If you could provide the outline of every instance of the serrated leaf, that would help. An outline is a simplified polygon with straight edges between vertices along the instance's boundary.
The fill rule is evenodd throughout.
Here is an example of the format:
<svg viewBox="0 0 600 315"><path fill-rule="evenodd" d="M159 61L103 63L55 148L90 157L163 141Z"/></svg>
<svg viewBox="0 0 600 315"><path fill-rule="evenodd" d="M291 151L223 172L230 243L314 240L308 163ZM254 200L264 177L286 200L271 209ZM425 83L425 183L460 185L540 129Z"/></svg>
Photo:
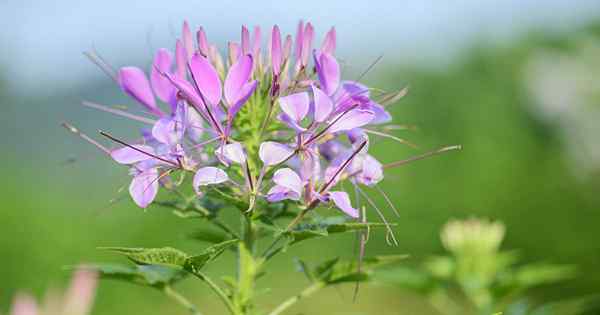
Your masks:
<svg viewBox="0 0 600 315"><path fill-rule="evenodd" d="M387 225L383 223L357 222L347 222L345 218L341 217L333 217L322 220L317 223L308 223L300 224L291 231L285 233L288 238L288 245L293 245L302 241L318 237L323 237L332 234L351 232L351 231L366 230L372 228L383 228Z"/></svg>
<svg viewBox="0 0 600 315"><path fill-rule="evenodd" d="M358 263L355 261L342 261L337 258L326 261L318 265L314 268L313 273L318 279L328 284L334 284L346 282L361 282L370 280L370 275L375 269L384 265L392 264L405 259L408 255L390 255L386 256L378 256L363 258L361 270L362 271L358 272Z"/></svg>
<svg viewBox="0 0 600 315"><path fill-rule="evenodd" d="M101 278L114 280L118 280L140 285L143 285L155 287L161 287L172 284L186 277L186 272L176 269L164 266L152 265L140 265L128 266L112 264L95 264L84 267L99 272Z"/></svg>
<svg viewBox="0 0 600 315"><path fill-rule="evenodd" d="M237 243L238 239L234 239L215 244L207 248L200 254L188 257L186 261L183 266L187 270L194 273L198 271L204 267L208 262L212 261L222 254L227 248Z"/></svg>
<svg viewBox="0 0 600 315"><path fill-rule="evenodd" d="M124 255L137 264L151 265L159 265L182 268L186 263L189 257L186 253L171 247L157 248L137 248L115 247L102 247L101 249L118 253Z"/></svg>

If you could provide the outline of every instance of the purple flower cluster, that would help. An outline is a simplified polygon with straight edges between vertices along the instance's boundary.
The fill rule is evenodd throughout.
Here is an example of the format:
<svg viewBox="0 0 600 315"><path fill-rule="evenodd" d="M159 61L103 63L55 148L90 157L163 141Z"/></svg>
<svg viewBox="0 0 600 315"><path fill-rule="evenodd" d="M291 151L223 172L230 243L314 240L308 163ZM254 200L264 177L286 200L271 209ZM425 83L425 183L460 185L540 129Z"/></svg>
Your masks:
<svg viewBox="0 0 600 315"><path fill-rule="evenodd" d="M369 88L359 82L342 80L340 66L335 56L336 32L334 28L327 32L320 47L314 47L314 30L312 24L300 22L295 36L282 37L278 26L272 28L263 53L261 29L256 26L251 33L246 27L242 27L240 42L229 42L226 61L215 45L209 42L202 27L197 31L195 40L188 24L184 23L181 38L177 40L173 53L166 49L158 49L148 75L138 67L123 67L113 76L123 91L141 105L152 118L127 113L127 117L153 124L142 131L142 139L128 142L103 134L122 145L115 149L104 149L118 163L128 165L132 176L129 192L137 205L145 209L154 201L160 188L173 190L184 184L173 176L175 172L193 173L192 187L200 199L212 185L227 185L242 200L247 200L250 211L261 197L269 203L293 200L306 209L320 204L331 204L352 218L359 218L359 210L353 206L347 193L337 188L340 181L348 180L355 185L373 186L383 179L383 165L369 154L368 126L384 124L392 119L384 107L371 98ZM93 105L118 114L126 115L118 110Z"/></svg>

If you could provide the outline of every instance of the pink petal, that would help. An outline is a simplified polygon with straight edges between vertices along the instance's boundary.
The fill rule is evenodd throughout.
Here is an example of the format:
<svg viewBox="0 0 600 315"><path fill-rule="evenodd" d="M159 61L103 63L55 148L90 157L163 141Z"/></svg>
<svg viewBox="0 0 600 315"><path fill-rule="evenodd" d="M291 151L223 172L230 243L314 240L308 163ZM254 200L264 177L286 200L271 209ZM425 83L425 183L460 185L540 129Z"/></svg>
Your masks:
<svg viewBox="0 0 600 315"><path fill-rule="evenodd" d="M246 26L244 24L242 27L241 36L241 40L242 52L245 56L246 55L251 53L250 48L250 35L248 30Z"/></svg>
<svg viewBox="0 0 600 315"><path fill-rule="evenodd" d="M96 272L89 270L82 269L76 271L74 275L67 293L65 297L65 305L63 310L63 314L85 315L90 313L94 301L98 279L98 276Z"/></svg>
<svg viewBox="0 0 600 315"><path fill-rule="evenodd" d="M242 53L242 51L239 44L235 42L230 42L228 43L229 57L230 63L233 64L237 63L237 62L240 57Z"/></svg>
<svg viewBox="0 0 600 315"><path fill-rule="evenodd" d="M348 194L345 192L333 191L329 193L329 197L334 203L338 208L348 215L353 218L358 218L359 214L358 210L352 207Z"/></svg>
<svg viewBox="0 0 600 315"><path fill-rule="evenodd" d="M151 75L150 78L152 87L158 98L164 102L171 104L176 97L175 94L176 89L166 77L160 73L171 73L172 55L168 50L161 48L156 53L151 71Z"/></svg>
<svg viewBox="0 0 600 315"><path fill-rule="evenodd" d="M280 107L284 113L297 122L301 121L305 117L309 110L309 97L308 93L304 92L300 92L298 93L292 94L279 98L279 103Z"/></svg>
<svg viewBox="0 0 600 315"><path fill-rule="evenodd" d="M328 33L326 35L321 47L321 51L328 54L332 55L335 53L336 45L336 31L334 27L332 27Z"/></svg>
<svg viewBox="0 0 600 315"><path fill-rule="evenodd" d="M273 176L273 181L278 185L286 188L300 195L302 194L302 189L303 187L301 179L298 174L289 168L283 168L276 171Z"/></svg>
<svg viewBox="0 0 600 315"><path fill-rule="evenodd" d="M271 42L271 59L272 69L274 74L279 74L281 69L282 58L282 54L281 37L279 28L276 24L272 29Z"/></svg>
<svg viewBox="0 0 600 315"><path fill-rule="evenodd" d="M228 162L234 162L240 164L246 163L246 155L243 148L241 144L237 142L228 144L224 145L216 149L215 153Z"/></svg>
<svg viewBox="0 0 600 315"><path fill-rule="evenodd" d="M301 58L302 50L304 38L304 24L302 20L300 20L298 24L295 40L294 55L298 62Z"/></svg>
<svg viewBox="0 0 600 315"><path fill-rule="evenodd" d="M266 141L261 144L259 150L259 156L261 160L265 165L269 166L276 165L282 162L291 156L294 152L294 150L288 146L280 143L270 141Z"/></svg>
<svg viewBox="0 0 600 315"><path fill-rule="evenodd" d="M258 80L254 80L243 85L239 92L238 98L234 104L229 108L228 114L231 120L235 117L237 113L246 102L251 95L252 95L256 88L258 84Z"/></svg>
<svg viewBox="0 0 600 315"><path fill-rule="evenodd" d="M145 208L149 206L155 198L158 192L159 185L158 180L159 175L156 168L152 168L135 175L129 187L129 191L132 198L137 205L142 208Z"/></svg>
<svg viewBox="0 0 600 315"><path fill-rule="evenodd" d="M184 79L179 77L166 74L166 76L169 80L178 90L185 100L191 105L195 107L198 111L203 112L204 110L204 104L201 98L196 92L195 88L188 81Z"/></svg>
<svg viewBox="0 0 600 315"><path fill-rule="evenodd" d="M366 125L372 121L375 115L372 111L362 110L358 109L354 109L346 113L339 119L330 127L328 131L332 133L349 130Z"/></svg>
<svg viewBox="0 0 600 315"><path fill-rule="evenodd" d="M252 53L255 60L255 66L257 62L258 64L259 59L261 43L261 30L259 26L254 26L254 31L252 43Z"/></svg>
<svg viewBox="0 0 600 315"><path fill-rule="evenodd" d="M186 78L187 68L187 54L183 45L180 40L176 40L176 48L175 53L176 57L177 75L179 78L184 79Z"/></svg>
<svg viewBox="0 0 600 315"><path fill-rule="evenodd" d="M223 183L229 180L227 173L221 169L216 167L204 167L197 170L193 180L193 187L198 191L199 186L203 186Z"/></svg>
<svg viewBox="0 0 600 315"><path fill-rule="evenodd" d="M312 87L314 99L314 117L315 121L320 122L325 121L329 117L333 110L333 104L329 96L324 92L318 88L313 85Z"/></svg>
<svg viewBox="0 0 600 315"><path fill-rule="evenodd" d="M227 75L224 85L224 91L225 99L228 105L230 106L236 103L239 99L242 88L246 83L250 77L252 71L253 65L253 58L249 55L245 55L237 62L231 66Z"/></svg>
<svg viewBox="0 0 600 315"><path fill-rule="evenodd" d="M307 24L304 31L304 38L302 46L301 57L301 62L302 66L306 66L308 63L308 59L309 59L312 46L312 43L314 35L314 29L311 23L307 23Z"/></svg>
<svg viewBox="0 0 600 315"><path fill-rule="evenodd" d="M202 55L206 57L210 55L209 54L210 46L207 39L206 34L202 27L200 27L197 33L197 38L199 50Z"/></svg>
<svg viewBox="0 0 600 315"><path fill-rule="evenodd" d="M111 151L111 156L117 163L124 164L134 164L145 160L152 159L152 157L148 155L133 149L129 147L124 147ZM155 154L155 150L151 147L146 145L134 145L132 146L140 150L151 154Z"/></svg>
<svg viewBox="0 0 600 315"><path fill-rule="evenodd" d="M221 82L217 72L210 62L206 58L199 54L194 54L189 64L193 79L204 98L211 105L215 106L220 103L222 93Z"/></svg>
<svg viewBox="0 0 600 315"><path fill-rule="evenodd" d="M182 40L186 53L188 59L192 57L194 53L194 46L192 34L190 30L189 24L185 21L184 21L182 29Z"/></svg>
<svg viewBox="0 0 600 315"><path fill-rule="evenodd" d="M184 120L174 117L165 117L158 120L154 125L152 129L152 134L155 139L164 144L170 145L174 145L180 142L183 136L185 129ZM185 119L185 116L181 117L181 118Z"/></svg>
<svg viewBox="0 0 600 315"><path fill-rule="evenodd" d="M22 294L18 294L15 299L13 303L12 308L11 315L39 315L38 307L35 301L31 296Z"/></svg>
<svg viewBox="0 0 600 315"><path fill-rule="evenodd" d="M283 60L287 60L288 59L290 55L293 42L292 39L291 35L287 35L284 43L283 50Z"/></svg>
<svg viewBox="0 0 600 315"><path fill-rule="evenodd" d="M339 85L340 81L340 71L339 64L333 56L326 53L315 53L315 64L321 87L329 96L333 95L336 91Z"/></svg>
<svg viewBox="0 0 600 315"><path fill-rule="evenodd" d="M267 200L270 202L277 202L288 199L295 200L299 200L301 196L302 195L285 187L277 185L275 185L268 191L267 196Z"/></svg>
<svg viewBox="0 0 600 315"><path fill-rule="evenodd" d="M157 107L155 98L152 92L149 81L144 73L141 69L134 67L122 67L119 72L119 82L123 90L129 95L141 104L145 106L149 111L159 116L163 115L159 108Z"/></svg>

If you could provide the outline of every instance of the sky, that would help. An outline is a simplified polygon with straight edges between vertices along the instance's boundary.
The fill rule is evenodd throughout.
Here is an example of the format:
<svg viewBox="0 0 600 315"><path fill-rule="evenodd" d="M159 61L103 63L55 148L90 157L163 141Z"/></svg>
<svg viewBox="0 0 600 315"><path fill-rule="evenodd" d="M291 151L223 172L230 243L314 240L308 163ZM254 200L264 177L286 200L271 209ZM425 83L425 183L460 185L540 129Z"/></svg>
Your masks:
<svg viewBox="0 0 600 315"><path fill-rule="evenodd" d="M0 39L2 50L0 57L0 68L9 78L9 85L15 93L30 93L33 88L39 93L55 93L83 85L91 80L101 78L102 74L83 57L82 52L94 48L113 65L120 66L131 64L146 65L149 61L153 50L160 47L173 47L183 19L187 19L193 27L204 26L210 39L224 47L227 40L239 40L240 24L268 26L277 23L285 33L293 33L298 19L310 20L316 27L319 39L330 26L335 26L338 32L338 55L364 64L382 54L388 63L420 62L433 64L449 60L470 43L479 40L495 42L513 38L530 29L545 29L568 30L599 16L600 1L585 0L573 1L564 0L444 1L327 1L320 0L288 1L125 1L119 0L85 1L56 0L51 1L3 0L0 4Z"/></svg>

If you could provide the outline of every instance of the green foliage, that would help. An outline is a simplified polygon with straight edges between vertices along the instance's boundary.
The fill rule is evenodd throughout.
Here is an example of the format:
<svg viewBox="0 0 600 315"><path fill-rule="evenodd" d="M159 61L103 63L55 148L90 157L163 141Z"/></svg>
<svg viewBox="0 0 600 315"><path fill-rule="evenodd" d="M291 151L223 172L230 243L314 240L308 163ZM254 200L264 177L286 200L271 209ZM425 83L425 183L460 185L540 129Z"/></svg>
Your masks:
<svg viewBox="0 0 600 315"><path fill-rule="evenodd" d="M311 281L320 281L327 285L331 285L349 282L363 282L371 280L373 272L379 268L388 265L395 264L407 258L407 255L389 255L385 256L377 256L364 258L360 264L356 261L342 260L338 258L331 259L320 263L311 268L304 261L298 260L299 269L306 274Z"/></svg>
<svg viewBox="0 0 600 315"><path fill-rule="evenodd" d="M158 288L163 288L164 286L171 285L185 278L187 274L185 271L160 265L137 265L129 266L113 264L94 264L92 265L86 265L85 268L98 271L101 277L105 279L125 281L126 282Z"/></svg>
<svg viewBox="0 0 600 315"><path fill-rule="evenodd" d="M158 248L135 248L113 247L102 247L102 249L118 253L124 255L138 265L154 265L182 269L192 273L196 273L202 269L206 264L212 261L222 254L224 250L238 242L238 240L229 240L207 247L202 253L195 255L189 255L179 250L170 247Z"/></svg>

